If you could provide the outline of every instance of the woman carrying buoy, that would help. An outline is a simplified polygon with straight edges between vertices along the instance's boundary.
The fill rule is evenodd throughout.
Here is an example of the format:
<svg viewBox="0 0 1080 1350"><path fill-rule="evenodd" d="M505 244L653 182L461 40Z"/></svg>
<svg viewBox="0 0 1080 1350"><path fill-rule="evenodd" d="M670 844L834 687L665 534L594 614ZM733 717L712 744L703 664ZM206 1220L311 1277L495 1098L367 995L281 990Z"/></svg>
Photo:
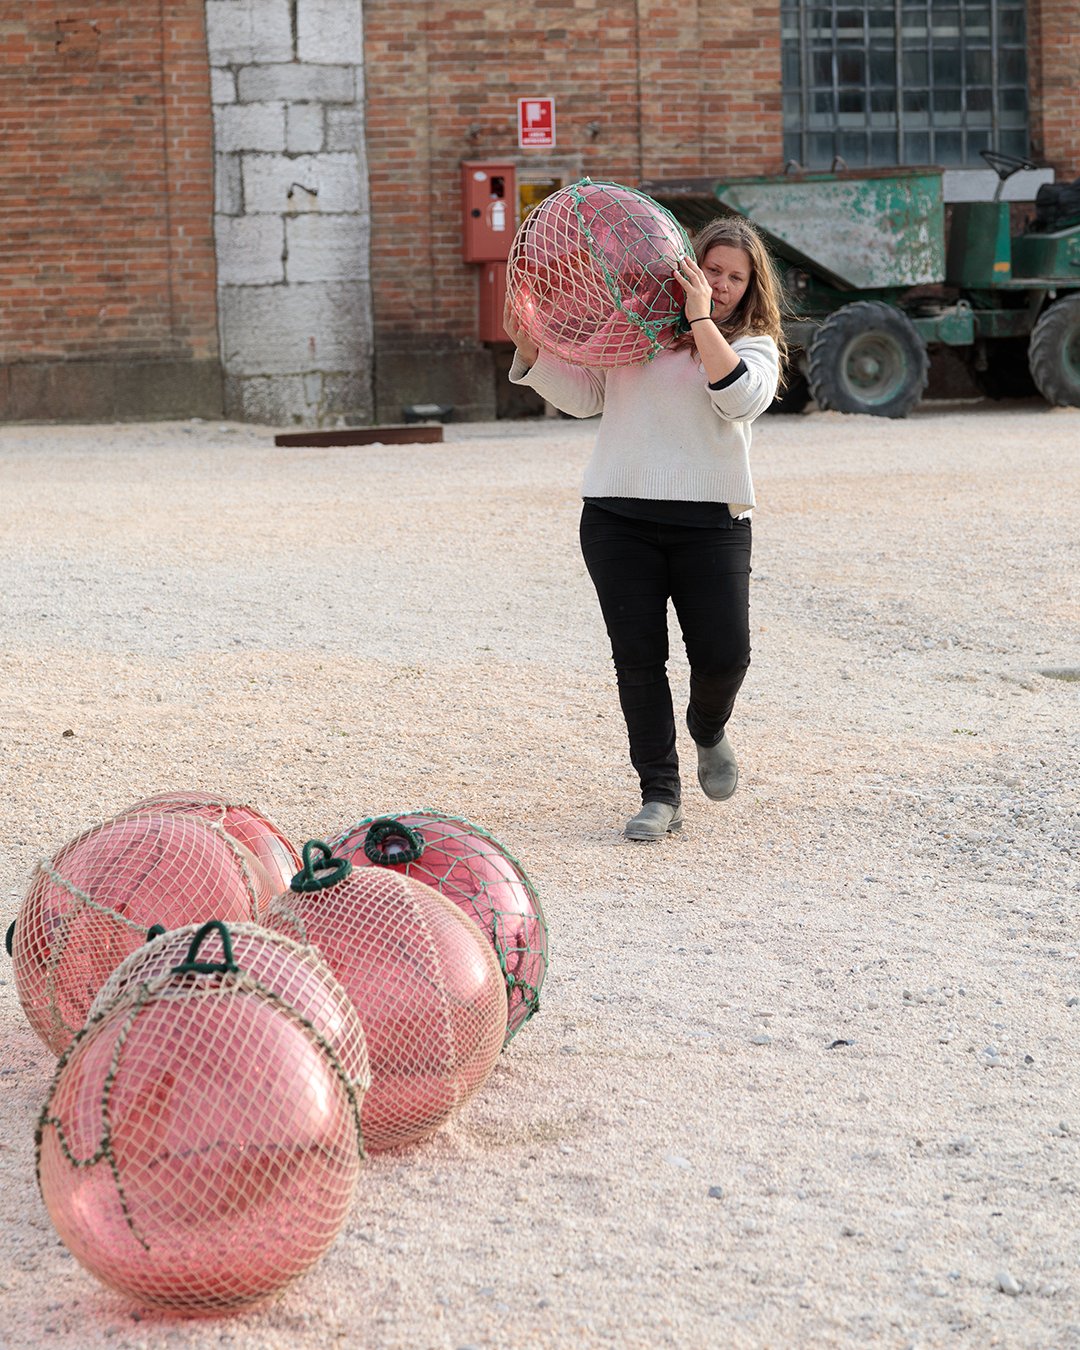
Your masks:
<svg viewBox="0 0 1080 1350"><path fill-rule="evenodd" d="M739 769L726 728L750 661L749 586L754 495L749 456L753 423L775 399L784 353L779 287L762 239L742 218L721 218L705 226L693 240L694 258L682 257L672 271L684 294L685 332L647 364L600 370L569 364L538 348L506 305L503 327L517 348L509 379L532 388L566 414L581 418L602 414L594 450L584 472L580 543L609 635L633 766L639 778L642 808L626 822L624 834L631 840L654 841L682 828L683 813L674 710L667 674L669 598L675 607L690 667L686 723L695 744L699 786L711 801L727 800L736 790Z"/></svg>

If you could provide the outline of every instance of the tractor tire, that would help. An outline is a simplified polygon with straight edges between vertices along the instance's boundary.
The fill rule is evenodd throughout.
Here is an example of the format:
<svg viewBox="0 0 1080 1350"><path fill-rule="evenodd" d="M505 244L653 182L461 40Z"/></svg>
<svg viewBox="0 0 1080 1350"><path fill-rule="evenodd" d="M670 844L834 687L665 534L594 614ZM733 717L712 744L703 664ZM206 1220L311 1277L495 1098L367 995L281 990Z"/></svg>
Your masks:
<svg viewBox="0 0 1080 1350"><path fill-rule="evenodd" d="M1029 347L1029 363L1031 375L1039 392L1048 403L1058 406L1080 406L1080 294L1072 294L1051 304L1038 319L1032 332Z"/></svg>
<svg viewBox="0 0 1080 1350"><path fill-rule="evenodd" d="M811 401L810 389L805 375L796 363L792 363L788 369L786 383L767 410L771 414L798 414L803 412Z"/></svg>
<svg viewBox="0 0 1080 1350"><path fill-rule="evenodd" d="M848 304L825 319L812 338L807 351L809 388L819 408L893 418L904 417L918 403L928 383L929 358L926 346L908 317L902 311L881 302L860 301Z"/></svg>

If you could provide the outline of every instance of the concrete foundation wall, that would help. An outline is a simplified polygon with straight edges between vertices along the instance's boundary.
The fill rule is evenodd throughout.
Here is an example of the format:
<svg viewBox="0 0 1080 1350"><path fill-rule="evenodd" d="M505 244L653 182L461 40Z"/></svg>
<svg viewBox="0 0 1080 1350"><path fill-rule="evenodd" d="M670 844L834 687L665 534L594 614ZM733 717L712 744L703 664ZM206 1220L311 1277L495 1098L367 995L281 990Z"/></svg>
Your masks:
<svg viewBox="0 0 1080 1350"><path fill-rule="evenodd" d="M473 346L454 348L410 343L395 348L381 343L376 364L376 398L377 420L382 423L402 422L406 407L418 404L435 404L453 407L452 421L493 420L496 416L496 387L492 353Z"/></svg>
<svg viewBox="0 0 1080 1350"><path fill-rule="evenodd" d="M221 367L218 359L142 360L123 357L111 359L21 361L0 366L0 408L6 421L130 421L185 417L221 418L223 399Z"/></svg>

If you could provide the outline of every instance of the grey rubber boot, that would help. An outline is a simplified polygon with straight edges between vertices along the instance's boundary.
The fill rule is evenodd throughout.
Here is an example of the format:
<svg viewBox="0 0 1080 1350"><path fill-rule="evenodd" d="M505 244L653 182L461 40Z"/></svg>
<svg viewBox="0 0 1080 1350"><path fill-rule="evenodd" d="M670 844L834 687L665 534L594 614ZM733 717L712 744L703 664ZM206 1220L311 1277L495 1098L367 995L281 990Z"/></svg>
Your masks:
<svg viewBox="0 0 1080 1350"><path fill-rule="evenodd" d="M717 744L710 747L697 744L698 768L698 781L705 795L712 800L721 801L730 798L736 790L738 779L738 767L730 741L725 733Z"/></svg>
<svg viewBox="0 0 1080 1350"><path fill-rule="evenodd" d="M674 806L668 803L653 801L644 804L638 814L628 820L624 830L625 838L637 841L652 841L661 839L669 832L676 832L682 829L683 819L681 806Z"/></svg>

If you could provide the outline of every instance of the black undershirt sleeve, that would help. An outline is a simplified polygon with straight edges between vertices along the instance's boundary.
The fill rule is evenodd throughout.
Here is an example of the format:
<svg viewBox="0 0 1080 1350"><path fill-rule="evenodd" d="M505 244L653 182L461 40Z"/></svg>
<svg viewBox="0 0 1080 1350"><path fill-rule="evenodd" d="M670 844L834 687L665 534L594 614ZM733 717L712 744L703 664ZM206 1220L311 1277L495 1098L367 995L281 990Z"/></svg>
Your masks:
<svg viewBox="0 0 1080 1350"><path fill-rule="evenodd" d="M715 391L722 390L730 385L747 373L747 367L744 361L740 359L737 365L728 375L717 381L708 383L708 389Z"/></svg>

